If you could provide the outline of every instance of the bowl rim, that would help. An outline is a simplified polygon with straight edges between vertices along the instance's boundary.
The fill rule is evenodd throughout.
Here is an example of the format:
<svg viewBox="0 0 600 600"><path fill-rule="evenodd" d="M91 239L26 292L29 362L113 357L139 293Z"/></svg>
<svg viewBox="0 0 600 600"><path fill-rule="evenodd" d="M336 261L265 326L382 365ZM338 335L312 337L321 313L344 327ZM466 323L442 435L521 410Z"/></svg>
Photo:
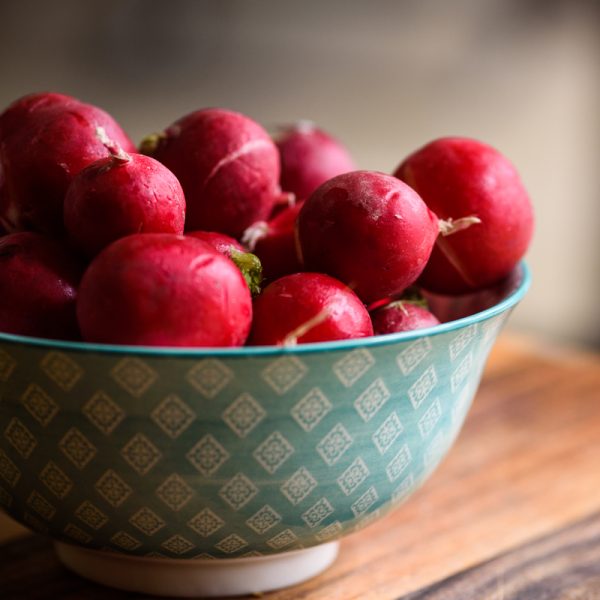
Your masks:
<svg viewBox="0 0 600 600"><path fill-rule="evenodd" d="M309 343L292 346L195 347L179 347L119 345L47 339L0 332L0 343L10 343L65 351L107 354L132 355L169 358L195 358L199 359L216 357L247 358L252 357L315 353L340 350L348 351L385 345L390 345L414 340L418 338L431 337L458 330L500 314L513 307L524 297L531 284L530 270L524 260L518 264L519 276L518 282L508 295L499 302L488 308L464 317L427 328L398 333L342 340Z"/></svg>

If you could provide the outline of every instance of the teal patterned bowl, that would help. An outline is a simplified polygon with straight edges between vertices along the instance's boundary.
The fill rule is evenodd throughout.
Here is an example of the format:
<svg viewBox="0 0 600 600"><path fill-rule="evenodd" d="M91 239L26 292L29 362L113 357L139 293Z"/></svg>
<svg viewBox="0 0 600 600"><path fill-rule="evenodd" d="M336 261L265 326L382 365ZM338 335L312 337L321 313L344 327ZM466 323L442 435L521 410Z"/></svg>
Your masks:
<svg viewBox="0 0 600 600"><path fill-rule="evenodd" d="M303 555L290 551L319 547L367 525L407 498L433 471L457 436L477 388L485 361L501 326L529 286L529 273L522 264L511 279L491 294L453 300L431 297L433 305L453 316L472 311L474 301L488 308L433 328L394 335L285 348L183 349L124 347L52 341L0 334L0 503L9 514L32 529L60 541L59 554L69 566L95 579L107 580L78 565L67 555L79 547L100 551L87 557L144 557L143 565L175 564L167 559L184 559L188 565L223 564L215 559ZM131 584L130 589L184 594L167 586L149 589ZM321 569L335 557L334 549L321 559ZM234 564L263 564L255 559Z"/></svg>

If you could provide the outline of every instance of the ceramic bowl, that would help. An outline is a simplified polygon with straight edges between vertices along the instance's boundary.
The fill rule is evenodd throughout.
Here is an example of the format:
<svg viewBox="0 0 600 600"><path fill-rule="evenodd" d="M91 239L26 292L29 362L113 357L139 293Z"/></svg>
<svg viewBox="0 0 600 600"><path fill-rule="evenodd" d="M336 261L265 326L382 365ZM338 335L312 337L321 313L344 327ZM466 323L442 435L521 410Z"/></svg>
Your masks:
<svg viewBox="0 0 600 600"><path fill-rule="evenodd" d="M52 341L0 334L0 504L15 519L57 541L59 556L71 568L98 581L138 591L176 595L214 595L260 591L294 583L323 570L335 557L338 539L368 524L405 500L434 470L456 438L477 388L486 359L499 330L530 284L527 268L522 264L508 281L491 293L451 300L432 296L429 302L448 318L483 309L433 328L386 336L284 348L176 349L110 346Z"/></svg>

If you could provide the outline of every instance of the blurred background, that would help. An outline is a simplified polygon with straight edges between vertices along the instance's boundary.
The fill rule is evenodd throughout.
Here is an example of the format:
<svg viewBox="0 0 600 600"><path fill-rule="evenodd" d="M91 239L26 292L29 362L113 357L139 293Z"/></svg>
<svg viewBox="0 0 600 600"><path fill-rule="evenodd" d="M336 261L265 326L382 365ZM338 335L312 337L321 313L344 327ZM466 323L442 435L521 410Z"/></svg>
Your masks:
<svg viewBox="0 0 600 600"><path fill-rule="evenodd" d="M375 1L342 0L289 2L270 0L57 0L0 2L0 108L29 91L51 90L71 94L109 110L134 139L163 128L192 109L218 105L243 112L270 128L299 119L311 119L346 143L361 168L392 171L406 155L432 139L445 135L466 135L486 141L505 153L517 166L532 196L537 216L536 236L528 258L535 279L530 293L514 315L510 326L568 342L600 346L600 2L589 0L467 0Z"/></svg>

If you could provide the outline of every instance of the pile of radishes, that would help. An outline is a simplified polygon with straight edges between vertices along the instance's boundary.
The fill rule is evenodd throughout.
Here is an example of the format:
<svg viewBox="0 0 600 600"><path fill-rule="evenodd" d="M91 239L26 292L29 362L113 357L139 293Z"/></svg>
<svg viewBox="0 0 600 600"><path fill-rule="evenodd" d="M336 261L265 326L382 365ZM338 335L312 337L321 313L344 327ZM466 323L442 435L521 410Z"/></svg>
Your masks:
<svg viewBox="0 0 600 600"><path fill-rule="evenodd" d="M343 145L308 122L284 129L274 141L260 125L242 114L222 109L202 109L181 118L163 132L145 137L138 150L110 114L62 94L38 93L14 101L0 117L0 331L23 335L103 343L168 346L203 346L280 345L364 337L432 326L440 322L414 294L419 287L440 294L467 294L493 286L508 276L526 251L534 227L530 200L512 164L500 153L486 144L467 138L444 138L431 142L405 159L392 175L357 169Z"/></svg>

